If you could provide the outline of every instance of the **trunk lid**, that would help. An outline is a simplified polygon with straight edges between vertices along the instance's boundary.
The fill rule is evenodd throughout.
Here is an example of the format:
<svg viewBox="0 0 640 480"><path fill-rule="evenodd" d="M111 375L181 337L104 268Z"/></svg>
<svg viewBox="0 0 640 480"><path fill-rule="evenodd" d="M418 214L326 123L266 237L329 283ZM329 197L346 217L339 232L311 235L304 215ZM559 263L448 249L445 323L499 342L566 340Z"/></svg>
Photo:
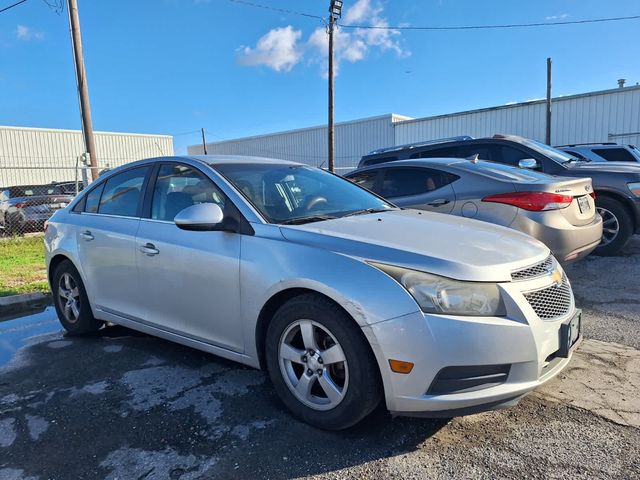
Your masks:
<svg viewBox="0 0 640 480"><path fill-rule="evenodd" d="M582 226L587 225L593 222L596 214L595 201L591 195L593 191L591 178L582 178L550 177L548 176L544 179L538 179L533 181L513 183L517 192L543 192L572 197L573 199L571 203L568 207L559 209L563 216L574 226Z"/></svg>

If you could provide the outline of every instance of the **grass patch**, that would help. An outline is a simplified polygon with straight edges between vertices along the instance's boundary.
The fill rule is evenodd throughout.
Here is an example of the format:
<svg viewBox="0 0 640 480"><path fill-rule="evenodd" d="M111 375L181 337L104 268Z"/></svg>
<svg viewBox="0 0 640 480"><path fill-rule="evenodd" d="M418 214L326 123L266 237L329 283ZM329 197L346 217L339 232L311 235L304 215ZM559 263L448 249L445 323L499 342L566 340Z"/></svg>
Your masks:
<svg viewBox="0 0 640 480"><path fill-rule="evenodd" d="M6 296L34 292L49 292L44 256L43 235L6 238L0 239L0 296Z"/></svg>

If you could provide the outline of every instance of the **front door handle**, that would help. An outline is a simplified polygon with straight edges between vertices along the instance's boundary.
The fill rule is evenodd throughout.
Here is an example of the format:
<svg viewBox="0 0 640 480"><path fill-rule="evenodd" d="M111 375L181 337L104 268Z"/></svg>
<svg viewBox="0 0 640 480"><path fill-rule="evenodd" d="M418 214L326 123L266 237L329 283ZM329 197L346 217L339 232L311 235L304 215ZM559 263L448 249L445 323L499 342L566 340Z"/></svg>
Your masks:
<svg viewBox="0 0 640 480"><path fill-rule="evenodd" d="M450 200L444 199L438 199L431 202L427 203L427 205L435 207L442 206L450 203Z"/></svg>
<svg viewBox="0 0 640 480"><path fill-rule="evenodd" d="M140 246L140 251L146 255L149 256L154 256L159 254L160 253L158 249L151 243L147 243L145 244Z"/></svg>
<svg viewBox="0 0 640 480"><path fill-rule="evenodd" d="M94 240L94 237L88 229L80 234L83 239L87 241L91 241Z"/></svg>

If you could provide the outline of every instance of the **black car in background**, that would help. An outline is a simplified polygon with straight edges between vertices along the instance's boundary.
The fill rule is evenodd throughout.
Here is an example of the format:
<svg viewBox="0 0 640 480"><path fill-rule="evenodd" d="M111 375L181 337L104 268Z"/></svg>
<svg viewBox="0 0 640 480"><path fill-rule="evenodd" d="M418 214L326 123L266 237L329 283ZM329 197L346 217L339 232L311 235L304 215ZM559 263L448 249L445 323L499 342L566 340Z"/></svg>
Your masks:
<svg viewBox="0 0 640 480"><path fill-rule="evenodd" d="M567 177L591 177L596 197L596 206L603 219L603 235L601 245L595 250L598 255L613 255L622 249L634 233L640 233L640 165L629 162L591 162L576 158L567 153L533 140L511 135L495 135L489 138L456 137L442 140L380 149L362 157L358 168L397 160L423 158L467 158L477 155L481 159L537 170L551 175Z"/></svg>
<svg viewBox="0 0 640 480"><path fill-rule="evenodd" d="M71 201L74 195L67 194L59 184L48 184L46 185L29 185L5 187L0 187L0 228L5 235L22 234L31 231L43 230L45 222L56 210L66 207Z"/></svg>

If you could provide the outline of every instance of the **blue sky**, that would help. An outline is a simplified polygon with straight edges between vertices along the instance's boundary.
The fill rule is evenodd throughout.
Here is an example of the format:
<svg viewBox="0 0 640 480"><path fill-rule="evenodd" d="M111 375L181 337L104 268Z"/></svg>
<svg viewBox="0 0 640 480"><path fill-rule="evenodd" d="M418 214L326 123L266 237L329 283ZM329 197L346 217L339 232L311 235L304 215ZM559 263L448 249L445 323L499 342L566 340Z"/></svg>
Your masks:
<svg viewBox="0 0 640 480"><path fill-rule="evenodd" d="M95 130L173 134L178 154L200 138L193 131L205 126L211 141L326 123L326 63L324 53L325 36L319 20L245 6L226 0L79 0L80 13ZM630 83L640 82L640 20L605 24L502 30L439 32L395 32L339 30L337 52L339 67L336 83L336 121L341 121L393 112L418 117L544 97L546 57L554 58L554 96L615 87L617 78L627 78ZM66 12L58 16L41 0L31 0L0 15L0 124L57 128L80 128L80 123ZM640 14L640 3L636 0L484 0L345 0L345 22L399 25L430 25L493 24L572 20ZM326 16L327 0L253 0L254 2ZM1 8L15 0L0 0Z"/></svg>

